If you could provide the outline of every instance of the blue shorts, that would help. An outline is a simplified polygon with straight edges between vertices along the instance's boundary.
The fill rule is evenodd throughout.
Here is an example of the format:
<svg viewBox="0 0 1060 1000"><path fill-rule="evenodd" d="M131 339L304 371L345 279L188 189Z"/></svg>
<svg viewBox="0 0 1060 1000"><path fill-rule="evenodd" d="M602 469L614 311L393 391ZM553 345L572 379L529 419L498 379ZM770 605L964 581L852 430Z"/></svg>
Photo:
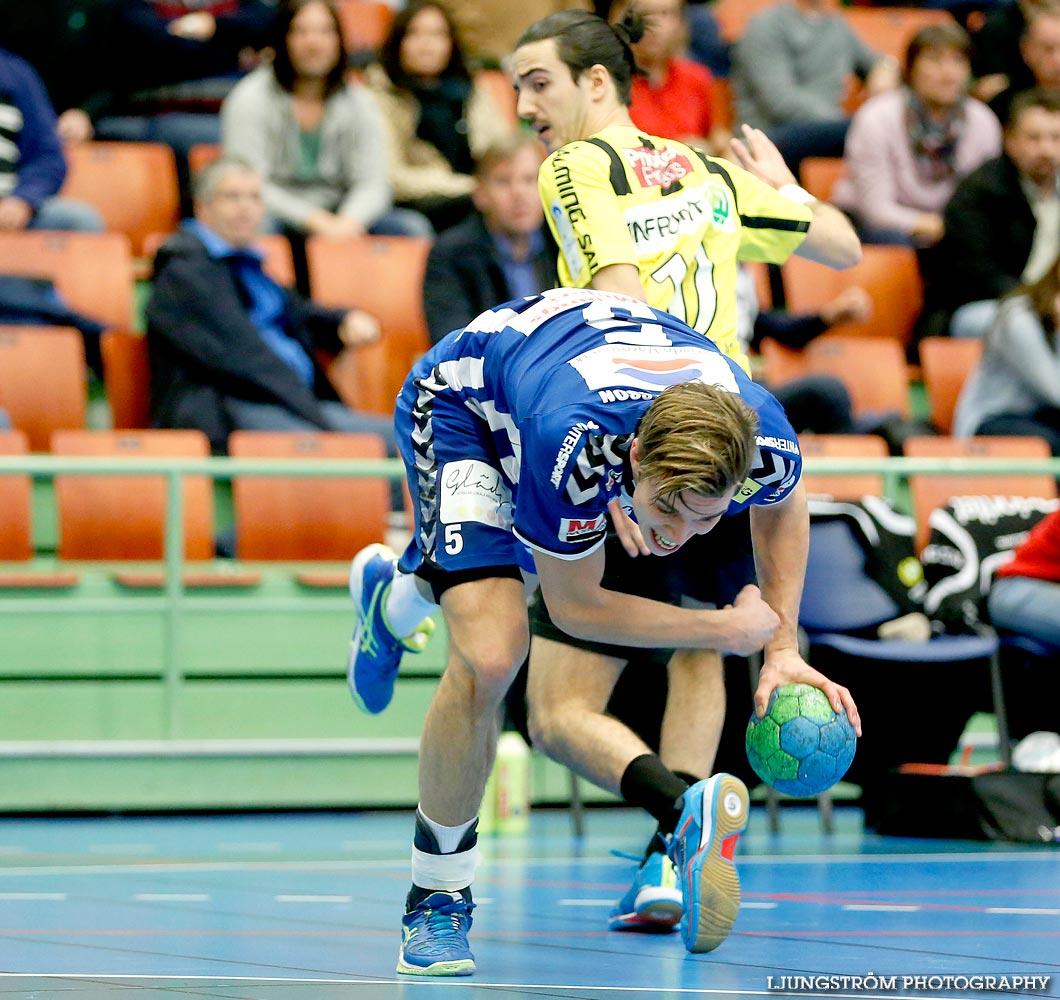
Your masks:
<svg viewBox="0 0 1060 1000"><path fill-rule="evenodd" d="M530 551L513 535L513 492L518 459L506 428L493 429L469 408L463 396L433 378L431 368L418 364L398 396L395 419L398 447L404 462L414 510L414 535L400 562L401 570L426 575L464 573L498 566L509 569L500 575L513 576L512 566L535 572Z"/></svg>

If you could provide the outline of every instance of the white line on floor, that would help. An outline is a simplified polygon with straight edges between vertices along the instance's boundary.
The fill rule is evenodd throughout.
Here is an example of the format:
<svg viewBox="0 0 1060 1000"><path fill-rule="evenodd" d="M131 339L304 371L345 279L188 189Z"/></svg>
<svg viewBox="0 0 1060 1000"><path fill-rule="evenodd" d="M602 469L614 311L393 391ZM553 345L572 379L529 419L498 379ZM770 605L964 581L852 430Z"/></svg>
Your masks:
<svg viewBox="0 0 1060 1000"><path fill-rule="evenodd" d="M67 894L59 892L2 892L0 895L0 900L11 901L21 900L44 901L63 901L67 899Z"/></svg>

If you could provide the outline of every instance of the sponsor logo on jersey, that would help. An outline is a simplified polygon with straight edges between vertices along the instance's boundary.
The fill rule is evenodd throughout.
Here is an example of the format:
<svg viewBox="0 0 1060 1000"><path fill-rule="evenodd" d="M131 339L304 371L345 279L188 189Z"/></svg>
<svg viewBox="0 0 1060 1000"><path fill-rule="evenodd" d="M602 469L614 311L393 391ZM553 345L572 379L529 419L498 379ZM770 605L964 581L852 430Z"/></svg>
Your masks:
<svg viewBox="0 0 1060 1000"><path fill-rule="evenodd" d="M579 195L571 176L571 172L564 162L568 152L561 149L551 156L552 171L558 197L550 203L549 211L557 230L561 249L572 278L577 278L584 266L588 267L591 276L598 268L598 260L590 233L576 233L575 225L586 220L586 214L580 203Z"/></svg>
<svg viewBox="0 0 1060 1000"><path fill-rule="evenodd" d="M698 245L704 233L714 229L729 231L734 229L726 190L707 184L702 184L644 204L626 206L623 211L626 224L638 253L648 255L672 251L683 237L693 237Z"/></svg>
<svg viewBox="0 0 1060 1000"><path fill-rule="evenodd" d="M759 448L766 447L774 450L783 451L795 455L800 455L801 453L797 440L785 438L780 438L773 436L756 436L756 444Z"/></svg>
<svg viewBox="0 0 1060 1000"><path fill-rule="evenodd" d="M561 542L574 542L602 534L606 529L607 517L606 513L602 513L595 518L587 519L565 518L561 519L558 537Z"/></svg>
<svg viewBox="0 0 1060 1000"><path fill-rule="evenodd" d="M551 476L550 481L554 488L559 489L564 469L571 455L577 446L584 433L589 430L599 430L598 424L591 422L581 422L573 426L565 435L558 451Z"/></svg>
<svg viewBox="0 0 1060 1000"><path fill-rule="evenodd" d="M481 461L469 459L444 464L439 479L440 521L445 524L472 521L508 530L512 528L513 518L511 490L499 470Z"/></svg>
<svg viewBox="0 0 1060 1000"><path fill-rule="evenodd" d="M676 150L640 148L626 148L622 151L636 174L639 182L645 188L655 187L668 188L693 172L693 166L689 158Z"/></svg>
<svg viewBox="0 0 1060 1000"><path fill-rule="evenodd" d="M742 486L734 495L734 502L738 504L746 503L763 488L760 484L749 478L745 480Z"/></svg>
<svg viewBox="0 0 1060 1000"><path fill-rule="evenodd" d="M720 354L690 346L681 348L638 345L606 345L589 350L570 361L591 391L617 388L656 393L669 386L693 380L715 385L732 392L738 392L736 380L728 364Z"/></svg>
<svg viewBox="0 0 1060 1000"><path fill-rule="evenodd" d="M598 394L601 403L626 402L633 400L651 400L655 398L656 393L640 390L634 390L617 388L613 389L602 390Z"/></svg>

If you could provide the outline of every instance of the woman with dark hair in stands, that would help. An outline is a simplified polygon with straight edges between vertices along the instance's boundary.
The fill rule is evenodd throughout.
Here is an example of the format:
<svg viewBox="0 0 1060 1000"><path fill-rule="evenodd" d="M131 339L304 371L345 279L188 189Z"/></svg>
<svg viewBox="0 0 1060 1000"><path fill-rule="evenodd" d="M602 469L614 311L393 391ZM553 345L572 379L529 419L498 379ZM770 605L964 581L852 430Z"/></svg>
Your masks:
<svg viewBox="0 0 1060 1000"><path fill-rule="evenodd" d="M955 414L954 431L956 435L1021 435L1042 437L1047 441L1054 457L1060 454L1060 269L1058 258L1040 280L1021 286L1002 299L996 320L984 338L982 358L962 389Z"/></svg>
<svg viewBox="0 0 1060 1000"><path fill-rule="evenodd" d="M275 57L271 65L260 67L242 80L227 97L221 110L224 152L244 158L265 175L265 206L274 226L295 234L343 238L366 234L432 235L431 225L422 215L393 208L387 168L385 132L377 104L366 88L345 79L346 53L337 12L330 0L287 0L278 14L274 41Z"/></svg>
<svg viewBox="0 0 1060 1000"><path fill-rule="evenodd" d="M472 175L475 156L512 132L515 124L496 105L487 89L475 84L457 42L453 22L446 9L434 0L414 0L397 13L380 55L380 64L369 68L368 81L382 108L388 143L389 174L396 204L424 212L439 231L463 220L472 209L471 194L475 183Z"/></svg>

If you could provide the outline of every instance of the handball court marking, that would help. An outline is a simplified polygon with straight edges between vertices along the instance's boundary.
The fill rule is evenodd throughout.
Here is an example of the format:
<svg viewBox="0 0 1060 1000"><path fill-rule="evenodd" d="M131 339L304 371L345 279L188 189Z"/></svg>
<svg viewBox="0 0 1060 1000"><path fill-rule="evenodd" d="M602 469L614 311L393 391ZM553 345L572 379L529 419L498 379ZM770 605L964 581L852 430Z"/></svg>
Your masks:
<svg viewBox="0 0 1060 1000"><path fill-rule="evenodd" d="M258 834L244 843L276 843L278 858L219 858L221 847L243 838L225 836L225 819L131 817L99 822L127 826L133 837L108 836L82 820L0 820L0 838L11 847L0 861L0 996L105 1000L126 995L219 997L234 1000L333 1000L349 996L395 1000L442 988L448 1000L517 996L581 1000L782 995L766 987L768 976L862 975L1051 975L1045 996L1060 997L1060 866L1053 851L953 842L894 840L861 834L858 810L840 809L838 835L823 835L810 810L786 812L780 836L761 834L765 819L755 809L739 858L745 903L732 937L712 955L687 956L678 936L621 935L606 931L606 909L627 887L634 866L607 855L610 847L635 847L643 822L624 810L592 811L584 840L573 840L565 813L534 812L528 837L485 842L477 886L484 902L471 936L480 972L471 978L422 981L393 975L400 901L409 867L403 855L410 823L407 813L348 814L331 821L268 815L251 818ZM101 858L91 844L144 845L153 834L159 840L150 857ZM901 992L798 991L804 997L895 997ZM153 826L149 835L137 832L140 819ZM339 857L347 846L360 857Z"/></svg>

